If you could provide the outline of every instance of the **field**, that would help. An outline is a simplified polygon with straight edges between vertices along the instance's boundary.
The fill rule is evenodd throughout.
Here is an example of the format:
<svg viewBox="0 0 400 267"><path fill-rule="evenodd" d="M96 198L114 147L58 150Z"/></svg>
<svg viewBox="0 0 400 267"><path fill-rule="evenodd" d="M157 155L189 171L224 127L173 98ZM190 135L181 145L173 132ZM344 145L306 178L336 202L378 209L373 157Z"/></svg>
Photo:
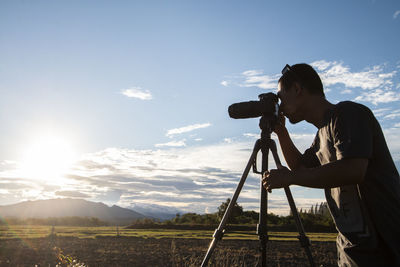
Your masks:
<svg viewBox="0 0 400 267"><path fill-rule="evenodd" d="M10 226L0 228L0 266L54 266L60 263L63 266L72 265L73 261L90 266L199 266L206 252L212 237L212 231L207 231L148 229L118 229L114 227L57 227L53 229L47 226ZM256 266L260 265L258 236L253 233L235 232L226 235L219 243L212 256L209 266ZM270 232L270 240L267 244L267 252L268 266L307 266L308 261L296 237L298 233L286 233ZM311 249L317 266L336 266L336 259L335 234L325 233L306 233L312 241Z"/></svg>

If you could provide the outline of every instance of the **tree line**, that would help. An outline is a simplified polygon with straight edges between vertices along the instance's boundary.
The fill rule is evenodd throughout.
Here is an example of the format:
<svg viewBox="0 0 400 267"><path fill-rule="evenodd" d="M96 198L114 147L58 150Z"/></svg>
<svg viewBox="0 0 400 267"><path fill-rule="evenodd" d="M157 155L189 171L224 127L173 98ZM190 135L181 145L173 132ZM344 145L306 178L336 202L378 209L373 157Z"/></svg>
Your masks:
<svg viewBox="0 0 400 267"><path fill-rule="evenodd" d="M161 222L156 219L148 218L137 219L130 224L133 228L141 227L145 228L182 227L186 227L190 226L194 228L199 226L212 228L219 224L231 200L228 198L226 201L222 202L216 213L202 214L192 213L178 214L172 219ZM116 224L91 217L82 217L74 216L72 217L36 218L0 218L0 225L37 225L60 226L86 226L90 227L103 226L111 226ZM306 231L335 231L334 223L330 215L326 202L313 205L310 209L300 209L299 214ZM231 215L228 221L228 225L232 225L253 226L257 224L259 219L259 213L255 211L244 211L242 206L237 203L234 204ZM296 230L294 218L291 213L287 216L279 216L272 213L267 214L267 224L270 226L277 226L286 229L292 229Z"/></svg>
<svg viewBox="0 0 400 267"><path fill-rule="evenodd" d="M192 213L178 214L172 219L159 223L154 220L148 219L140 219L134 222L132 226L144 227L147 225L156 225L162 227L160 224L171 226L175 225L178 226L190 225L205 226L203 225L213 226L218 225L222 219L231 200L228 199L220 205L216 213L202 214ZM304 226L307 231L335 231L335 226L328 209L327 203L314 204L310 209L300 209L298 212ZM228 224L233 225L256 225L259 220L259 213L255 211L244 211L242 206L237 203L235 203L231 212L231 216L229 217ZM296 230L295 222L292 214L285 216L281 216L270 213L267 216L267 224L271 226L277 226L283 228L288 228Z"/></svg>
<svg viewBox="0 0 400 267"><path fill-rule="evenodd" d="M94 217L84 217L72 216L70 217L61 217L39 218L13 218L15 217L9 218L0 218L0 225L29 225L62 226L86 226L90 227L103 226L108 226L113 225L108 222L104 221Z"/></svg>

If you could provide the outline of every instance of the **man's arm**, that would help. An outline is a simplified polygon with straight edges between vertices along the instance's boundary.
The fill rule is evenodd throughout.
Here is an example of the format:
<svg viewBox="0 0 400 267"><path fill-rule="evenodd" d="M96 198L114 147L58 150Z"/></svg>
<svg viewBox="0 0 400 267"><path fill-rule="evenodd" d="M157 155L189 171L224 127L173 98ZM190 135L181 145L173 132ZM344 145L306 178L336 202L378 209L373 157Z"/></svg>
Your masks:
<svg viewBox="0 0 400 267"><path fill-rule="evenodd" d="M299 169L303 167L301 161L302 155L298 149L296 147L292 141L288 132L285 126L285 118L281 113L280 115L279 122L276 126L274 130L278 137L281 149L285 159L288 165L291 170L295 170Z"/></svg>
<svg viewBox="0 0 400 267"><path fill-rule="evenodd" d="M292 141L288 132L286 128L285 128L281 130L281 131L278 135L280 146L286 162L291 170L295 170L299 169L303 167L301 161L302 154L300 152L296 147Z"/></svg>
<svg viewBox="0 0 400 267"><path fill-rule="evenodd" d="M368 159L356 158L352 158L350 159L343 159L339 160L314 168L306 168L293 172L292 184L303 186L318 188L330 188L337 187L345 185L363 183L368 164Z"/></svg>
<svg viewBox="0 0 400 267"><path fill-rule="evenodd" d="M297 185L316 188L331 188L351 184L357 184L363 182L368 164L368 159L364 158L346 158L338 160L334 162L313 168L307 168L303 165L302 160L303 155L301 154L292 141L288 132L285 126L285 119L282 115L279 122L274 131L277 134L284 157L291 171L287 169L273 170L264 174L263 178L265 186L269 189L280 188L292 185Z"/></svg>
<svg viewBox="0 0 400 267"><path fill-rule="evenodd" d="M360 184L364 179L368 165L368 142L364 142L362 146L355 141L361 142L362 140L353 137L350 145L359 144L356 150L352 147L349 148L348 137L349 131L344 129L354 129L354 121L363 121L357 118L355 119L348 116L341 116L337 119L335 127L337 128L335 148L341 152L338 160L324 165L312 168L307 168L303 163L303 156L294 145L285 126L285 119L282 114L279 119L279 123L274 130L278 136L281 148L287 163L292 171L285 169L267 171L263 176L263 183L267 189L280 188L288 186L293 184L303 186L317 188L331 188L351 184ZM361 147L367 152L357 153L353 153ZM362 134L370 133L367 127ZM360 130L360 125L357 125L358 133ZM349 132L354 136L356 132ZM358 112L352 112L353 115ZM369 126L364 123L363 126Z"/></svg>
<svg viewBox="0 0 400 267"><path fill-rule="evenodd" d="M273 170L264 174L263 181L264 186L269 190L276 188L282 188L291 185L297 185L315 188L330 188L353 184L358 184L363 182L368 164L368 159L356 158L351 158L349 159L343 159L314 168L304 168L293 171L287 169Z"/></svg>

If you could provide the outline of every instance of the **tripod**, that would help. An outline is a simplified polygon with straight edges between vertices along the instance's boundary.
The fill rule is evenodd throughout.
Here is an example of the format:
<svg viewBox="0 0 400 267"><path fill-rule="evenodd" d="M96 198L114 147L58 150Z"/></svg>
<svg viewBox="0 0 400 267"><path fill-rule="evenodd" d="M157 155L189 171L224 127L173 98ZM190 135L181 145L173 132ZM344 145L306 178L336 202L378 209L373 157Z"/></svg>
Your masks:
<svg viewBox="0 0 400 267"><path fill-rule="evenodd" d="M261 174L268 170L268 157L269 151L271 151L276 165L278 169L284 168L281 164L277 151L275 141L271 139L271 134L273 129L272 125L274 125L273 120L269 117L262 115L259 125L261 129L261 138L256 141L254 148L247 165L243 173L239 183L218 227L213 234L213 239L210 244L206 255L201 266L206 267L217 244L217 242L221 240L225 232L225 226L236 202L250 170L253 165L253 172L256 173ZM257 233L259 237L261 258L262 267L266 267L266 247L268 239L267 224L267 191L263 186L261 180L260 185L261 190L260 205L259 222L257 226ZM301 221L292 195L289 187L285 187L284 190L299 233L298 239L305 251L311 266L315 267L310 248L310 241L306 235ZM257 171L256 163L257 155L261 149L262 155L262 172Z"/></svg>

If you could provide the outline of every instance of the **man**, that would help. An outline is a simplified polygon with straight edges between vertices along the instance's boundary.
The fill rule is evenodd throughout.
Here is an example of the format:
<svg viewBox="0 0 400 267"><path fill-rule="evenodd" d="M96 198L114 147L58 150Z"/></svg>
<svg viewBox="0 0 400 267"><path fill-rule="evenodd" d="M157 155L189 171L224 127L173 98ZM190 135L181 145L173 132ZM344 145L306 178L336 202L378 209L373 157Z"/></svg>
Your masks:
<svg viewBox="0 0 400 267"><path fill-rule="evenodd" d="M313 68L306 64L297 64L292 66L286 65L278 84L278 96L281 101L279 122L274 131L278 137L284 157L290 169L271 170L263 174L263 186L268 190L294 185L325 189L327 202L338 231L337 245L339 266L400 266L400 179L379 124L370 110L363 105L348 101L332 104L326 100L320 78ZM293 124L304 120L319 128L313 143L303 154L294 145L285 126L285 116Z"/></svg>

